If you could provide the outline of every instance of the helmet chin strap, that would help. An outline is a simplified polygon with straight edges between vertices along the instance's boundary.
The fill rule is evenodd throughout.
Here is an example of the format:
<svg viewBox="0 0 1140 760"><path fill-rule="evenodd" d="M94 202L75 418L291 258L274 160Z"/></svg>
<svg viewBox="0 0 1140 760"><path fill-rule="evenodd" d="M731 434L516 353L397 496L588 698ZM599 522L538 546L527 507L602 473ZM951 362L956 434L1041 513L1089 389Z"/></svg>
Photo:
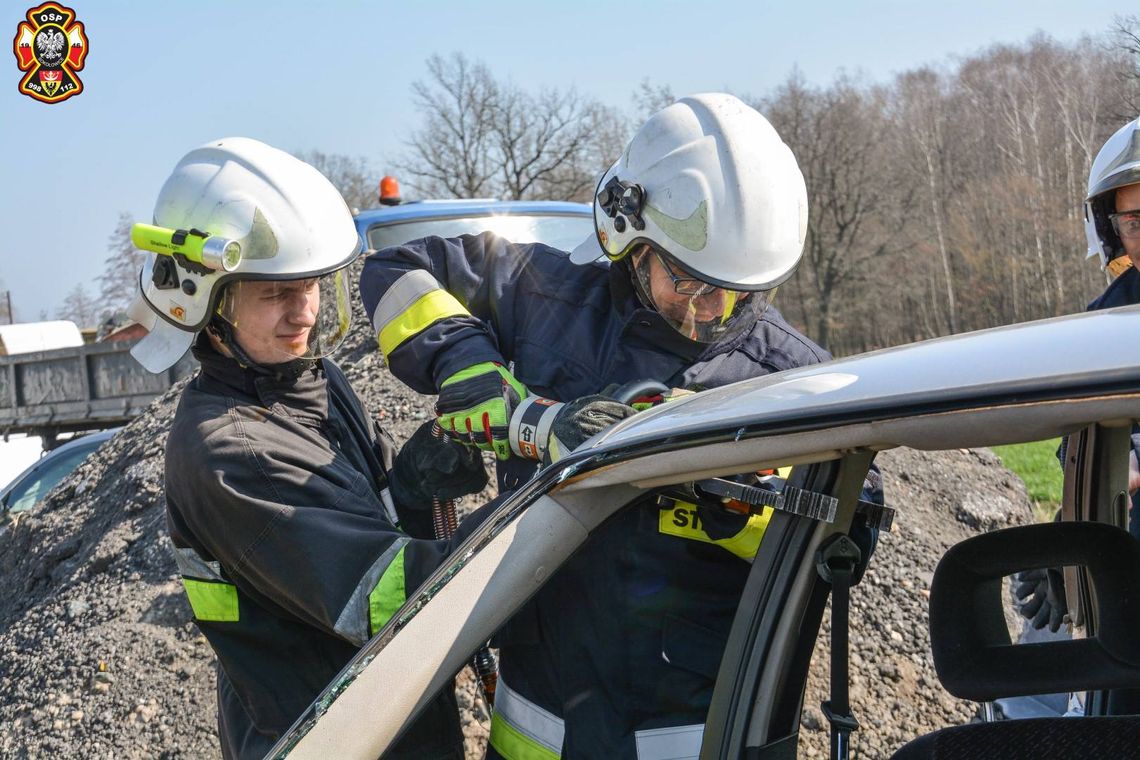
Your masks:
<svg viewBox="0 0 1140 760"><path fill-rule="evenodd" d="M628 279L638 300L644 308L645 308L660 314L660 311L648 293L643 286L639 278L632 260L634 254L630 254L617 261L610 264L612 268L624 269L625 275Z"/></svg>
<svg viewBox="0 0 1140 760"><path fill-rule="evenodd" d="M238 341L232 325L224 319L216 316L207 324L206 331L219 342L234 359L244 368L259 374L282 377L298 377L305 371L315 365L317 359L309 358L296 358L280 363L268 365L260 363L251 358Z"/></svg>

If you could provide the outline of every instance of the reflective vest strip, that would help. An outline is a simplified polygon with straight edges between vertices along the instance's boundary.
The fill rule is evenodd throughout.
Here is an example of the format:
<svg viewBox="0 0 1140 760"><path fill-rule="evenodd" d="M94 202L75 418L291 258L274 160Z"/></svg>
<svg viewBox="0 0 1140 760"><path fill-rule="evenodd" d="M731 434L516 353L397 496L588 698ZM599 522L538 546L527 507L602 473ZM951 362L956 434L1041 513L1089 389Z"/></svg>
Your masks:
<svg viewBox="0 0 1140 760"><path fill-rule="evenodd" d="M508 760L555 760L560 757L564 736L564 723L561 719L515 692L500 678L496 690L494 710L491 723L490 743L498 753Z"/></svg>
<svg viewBox="0 0 1140 760"><path fill-rule="evenodd" d="M429 272L417 269L409 271L402 275L385 291L372 315L372 326L378 335L386 325L400 317L416 300L432 291L442 289L441 285Z"/></svg>
<svg viewBox="0 0 1140 760"><path fill-rule="evenodd" d="M385 515L389 520L393 526L399 526L399 518L395 508L393 499L389 488L383 487L380 492L381 500Z"/></svg>
<svg viewBox="0 0 1140 760"><path fill-rule="evenodd" d="M375 635L391 618L406 600L404 560L405 547L401 547L394 559L388 564L378 582L369 595L369 616L371 635Z"/></svg>
<svg viewBox="0 0 1140 760"><path fill-rule="evenodd" d="M239 607L236 587L229 583L197 580L183 577L182 581L196 619L201 621L216 622L239 622Z"/></svg>
<svg viewBox="0 0 1140 760"><path fill-rule="evenodd" d="M636 731L635 737L638 760L695 760L699 757L703 736L704 724L699 724Z"/></svg>
<svg viewBox="0 0 1140 760"><path fill-rule="evenodd" d="M372 596L376 591L383 575L398 558L403 548L409 541L405 536L394 541L374 562L361 578L339 615L334 625L334 632L356 645L360 646L369 639L373 632L373 619ZM385 488L381 495L388 493Z"/></svg>
<svg viewBox="0 0 1140 760"><path fill-rule="evenodd" d="M216 561L206 561L191 547L174 547L173 551L176 564L182 576L200 580L213 581L223 581L220 563Z"/></svg>
<svg viewBox="0 0 1140 760"><path fill-rule="evenodd" d="M441 319L452 316L466 316L470 313L454 296L442 289L437 281L429 273L418 270L404 275L386 292L373 315L373 326L376 331L380 348L385 357L407 340Z"/></svg>

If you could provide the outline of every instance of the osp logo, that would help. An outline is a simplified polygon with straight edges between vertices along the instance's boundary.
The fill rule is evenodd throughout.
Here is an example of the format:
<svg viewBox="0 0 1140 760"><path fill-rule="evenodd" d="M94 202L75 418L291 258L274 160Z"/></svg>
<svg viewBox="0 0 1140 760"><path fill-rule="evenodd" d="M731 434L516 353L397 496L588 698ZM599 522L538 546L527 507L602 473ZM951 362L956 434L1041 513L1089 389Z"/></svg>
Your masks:
<svg viewBox="0 0 1140 760"><path fill-rule="evenodd" d="M57 103L83 92L83 84L76 72L83 69L89 45L82 23L76 21L76 11L53 2L47 2L26 12L27 21L20 22L13 43L13 49L20 70L26 72L19 84L19 92L42 102Z"/></svg>

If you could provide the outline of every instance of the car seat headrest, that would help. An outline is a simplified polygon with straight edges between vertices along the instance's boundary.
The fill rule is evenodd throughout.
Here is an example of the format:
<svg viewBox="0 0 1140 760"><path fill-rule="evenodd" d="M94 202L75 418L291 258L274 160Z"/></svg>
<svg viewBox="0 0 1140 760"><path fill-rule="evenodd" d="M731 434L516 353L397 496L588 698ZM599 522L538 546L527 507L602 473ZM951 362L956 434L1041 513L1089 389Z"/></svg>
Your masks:
<svg viewBox="0 0 1140 760"><path fill-rule="evenodd" d="M936 671L945 688L956 697L985 702L1009 696L1101 689L1140 687L1140 543L1125 531L1107 524L1062 522L1014 527L972 537L949 549L938 564L931 584L930 603L931 645ZM1058 566L1084 566L1091 580L1097 607L1094 636L1083 639L1018 645L1012 644L1003 613L1002 579L1019 571Z"/></svg>

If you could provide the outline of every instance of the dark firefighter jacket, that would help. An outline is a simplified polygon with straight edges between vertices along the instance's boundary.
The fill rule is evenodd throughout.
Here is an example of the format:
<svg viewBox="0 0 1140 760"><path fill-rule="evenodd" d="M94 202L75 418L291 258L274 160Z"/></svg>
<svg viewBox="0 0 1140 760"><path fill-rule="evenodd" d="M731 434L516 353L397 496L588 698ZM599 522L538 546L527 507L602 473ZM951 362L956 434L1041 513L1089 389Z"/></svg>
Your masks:
<svg viewBox="0 0 1140 760"><path fill-rule="evenodd" d="M257 374L216 353L203 338L193 349L203 368L183 392L167 443L165 476L169 527L180 572L197 622L218 657L219 730L223 753L227 758L261 758L373 633L377 631L463 537L467 522L452 542L416 539L407 534L430 535L430 512L394 506L385 481L394 449L386 434L376 428L338 366L326 359L292 379ZM454 695L446 689L402 739L393 757L464 757ZM399 515L407 532L395 527Z"/></svg>
<svg viewBox="0 0 1140 760"><path fill-rule="evenodd" d="M499 635L501 676L492 723L490 758L680 758L696 755L717 670L740 594L769 516L748 517L652 495L610 518ZM637 300L625 264L576 266L561 252L540 244L515 245L486 233L452 239L429 238L375 253L366 260L361 280L362 298L392 372L416 390L432 394L451 373L482 361L504 362L531 393L564 401L599 392L613 383L652 378L671 387L708 388L828 359L826 352L790 327L772 307L749 330L733 339L711 346L690 342ZM535 471L533 464L514 458L498 467L501 488L513 488Z"/></svg>

